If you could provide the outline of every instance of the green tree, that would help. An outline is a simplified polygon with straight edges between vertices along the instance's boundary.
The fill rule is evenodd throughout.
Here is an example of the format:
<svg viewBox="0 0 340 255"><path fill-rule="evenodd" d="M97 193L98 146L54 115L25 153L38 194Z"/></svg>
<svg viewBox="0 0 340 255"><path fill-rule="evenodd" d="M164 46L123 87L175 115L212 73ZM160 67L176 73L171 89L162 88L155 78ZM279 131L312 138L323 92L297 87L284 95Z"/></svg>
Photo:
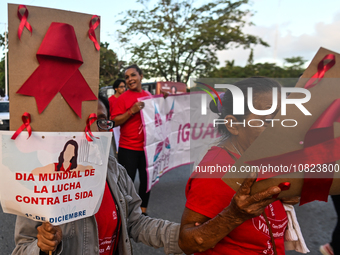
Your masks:
<svg viewBox="0 0 340 255"><path fill-rule="evenodd" d="M106 43L100 43L101 48L100 49L100 87L107 86L111 86L117 78L122 77L123 77L122 69L125 62L123 61L119 61L117 55L112 49L108 49L109 43L105 42Z"/></svg>
<svg viewBox="0 0 340 255"><path fill-rule="evenodd" d="M210 78L244 78L254 76L263 76L275 78L298 78L302 74L304 70L303 66L306 61L301 57L297 57L285 58L285 63L282 68L274 63L260 63L252 64L251 56L250 55L247 65L243 67L234 65L234 61L226 61L225 66L220 68L216 68L205 77ZM289 64L287 67L287 63Z"/></svg>
<svg viewBox="0 0 340 255"><path fill-rule="evenodd" d="M284 67L284 68L290 76L298 77L302 74L304 70L303 65L307 62L300 56L296 56L298 57L285 58Z"/></svg>
<svg viewBox="0 0 340 255"><path fill-rule="evenodd" d="M5 61L4 56L2 59L1 57L0 66L0 94L2 97L2 91L6 90L5 89Z"/></svg>
<svg viewBox="0 0 340 255"><path fill-rule="evenodd" d="M3 92L5 88L5 60L4 53L2 57L1 55L0 66L0 94L2 97ZM2 36L0 33L0 48L3 50L5 50L5 32Z"/></svg>
<svg viewBox="0 0 340 255"><path fill-rule="evenodd" d="M194 1L160 0L151 10L146 7L142 10L130 10L125 13L125 17L118 22L127 28L119 31L119 38L120 42L126 44L128 49L132 54L132 61L142 66L145 72L145 77L162 77L166 80L182 82L186 83L193 74L197 76L203 76L210 72L219 63L215 52L241 46L245 48L250 48L257 44L268 46L261 38L253 35L243 33L244 26L251 23L246 22L246 17L251 15L250 11L243 8L243 5L248 3L248 0L218 0L212 1L197 8L194 7ZM136 1L145 5L147 1L141 0Z"/></svg>
<svg viewBox="0 0 340 255"><path fill-rule="evenodd" d="M306 61L300 56L296 57L286 58L283 67L278 66L274 63L259 63L253 64L253 57L251 52L246 66L243 67L234 65L234 60L230 61L226 61L225 66L220 68L216 68L204 77L207 78L229 78L229 82L231 78L246 78L254 76L263 76L267 77L276 78L283 86L287 86L291 87L295 85L300 75L303 73L304 69L303 65Z"/></svg>

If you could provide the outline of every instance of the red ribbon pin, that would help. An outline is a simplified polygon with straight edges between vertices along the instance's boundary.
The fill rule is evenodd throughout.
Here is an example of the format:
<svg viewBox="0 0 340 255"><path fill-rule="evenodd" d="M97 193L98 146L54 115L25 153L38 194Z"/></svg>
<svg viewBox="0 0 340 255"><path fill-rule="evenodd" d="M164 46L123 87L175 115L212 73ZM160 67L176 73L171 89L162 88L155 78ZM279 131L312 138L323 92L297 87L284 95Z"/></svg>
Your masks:
<svg viewBox="0 0 340 255"><path fill-rule="evenodd" d="M308 81L305 85L304 88L308 89L313 87L317 85L322 79L327 71L332 67L334 66L335 62L335 55L333 54L328 54L319 62L318 66L318 70Z"/></svg>
<svg viewBox="0 0 340 255"><path fill-rule="evenodd" d="M86 139L90 142L94 141L93 140L93 138L99 139L99 138L94 136L91 130L91 126L97 119L97 115L95 113L91 113L93 114L90 114L86 122L85 133Z"/></svg>
<svg viewBox="0 0 340 255"><path fill-rule="evenodd" d="M17 15L20 20L19 28L18 29L18 37L20 41L21 37L24 27L26 27L31 33L32 36L32 28L28 21L27 20L29 12L28 11L25 5L19 5L18 8ZM20 12L20 8L21 9L24 8L25 10L23 16Z"/></svg>
<svg viewBox="0 0 340 255"><path fill-rule="evenodd" d="M289 189L291 185L292 184L288 182L284 182L282 183L281 183L277 186L282 190L280 191L284 191L289 190ZM273 198L277 198L280 193L272 196Z"/></svg>
<svg viewBox="0 0 340 255"><path fill-rule="evenodd" d="M31 117L29 113L25 112L22 116L22 119L23 123L19 128L13 135L11 138L11 139L15 140L20 133L26 128L26 131L27 129L29 135L27 139L30 138L31 134L32 134L32 130L30 125L31 119Z"/></svg>
<svg viewBox="0 0 340 255"><path fill-rule="evenodd" d="M96 50L98 51L100 50L100 46L97 40L95 33L95 29L99 26L100 22L100 20L99 16L95 15L93 15L90 21L89 25L89 29L88 31L89 37L94 43ZM96 19L95 23L93 25L93 20Z"/></svg>

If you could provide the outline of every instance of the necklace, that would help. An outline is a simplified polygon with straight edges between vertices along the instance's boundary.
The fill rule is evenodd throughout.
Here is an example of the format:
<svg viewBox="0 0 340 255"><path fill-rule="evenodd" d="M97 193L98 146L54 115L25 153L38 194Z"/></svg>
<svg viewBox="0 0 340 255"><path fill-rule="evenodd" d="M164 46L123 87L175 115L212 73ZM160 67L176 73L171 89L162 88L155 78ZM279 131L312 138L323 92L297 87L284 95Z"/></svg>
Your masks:
<svg viewBox="0 0 340 255"><path fill-rule="evenodd" d="M233 141L230 141L233 147L240 156L241 156L241 153L240 152L232 142Z"/></svg>

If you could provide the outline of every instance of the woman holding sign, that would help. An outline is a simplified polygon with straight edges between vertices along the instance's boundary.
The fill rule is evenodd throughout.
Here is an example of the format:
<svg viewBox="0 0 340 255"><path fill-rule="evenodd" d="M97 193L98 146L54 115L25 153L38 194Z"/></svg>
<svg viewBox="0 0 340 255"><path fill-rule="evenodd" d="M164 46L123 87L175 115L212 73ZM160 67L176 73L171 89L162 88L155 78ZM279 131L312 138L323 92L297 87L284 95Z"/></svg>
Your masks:
<svg viewBox="0 0 340 255"><path fill-rule="evenodd" d="M144 106L144 102L138 102L138 99L144 97L152 95L148 92L142 90L141 82L143 78L142 70L136 65L131 65L125 69L125 80L129 89L116 100L115 107L110 117L115 121L115 125L121 127L120 132L121 132L120 137L118 155L118 162L123 165L131 179L134 180L138 168L140 181L139 194L142 200L141 208L142 212L146 214L150 193L151 192L146 192L147 188L147 182L146 161L143 147L144 143L144 138L143 127L140 114L140 110L142 110Z"/></svg>
<svg viewBox="0 0 340 255"><path fill-rule="evenodd" d="M160 219L154 219L143 215L140 208L141 200L135 190L133 183L123 167L118 163L113 155L109 155L108 169L105 189L102 202L98 212L92 216L58 226L54 226L46 222L42 223L18 216L15 229L15 240L16 246L12 254L15 255L34 254L38 255L43 254L49 254L52 250L54 254L76 255L81 254L108 255L117 254L132 255L132 250L130 238L156 248L163 247L166 254L183 254L178 245L179 228L179 224ZM99 96L98 107L98 119L97 121L98 131L108 131L113 128L114 123L108 119L109 106L107 101Z"/></svg>
<svg viewBox="0 0 340 255"><path fill-rule="evenodd" d="M250 194L251 188L256 179L256 174L251 174L240 186L237 192L232 189L221 179L225 174L225 172L208 173L203 170L212 166L229 167L229 169L271 122L266 120L273 119L279 110L279 106L271 115L259 116L251 113L245 102L245 115L233 115L233 95L229 89L222 97L222 103L217 106L211 103L210 107L212 111L219 114L222 124L218 126L218 131L223 137L220 143L209 150L193 173L187 184L186 191L187 202L182 218L179 245L186 254L196 253L209 254L285 254L283 235L287 225L287 216L281 201L273 197L281 192L280 188L276 186L268 188L261 192L254 194ZM280 85L271 79L255 77L235 83L245 96L246 103L247 88L252 87L254 108L258 110L266 110L271 108L273 103L272 88L280 89ZM298 198L286 199L285 202L298 203ZM253 120L252 126L248 125L249 120Z"/></svg>

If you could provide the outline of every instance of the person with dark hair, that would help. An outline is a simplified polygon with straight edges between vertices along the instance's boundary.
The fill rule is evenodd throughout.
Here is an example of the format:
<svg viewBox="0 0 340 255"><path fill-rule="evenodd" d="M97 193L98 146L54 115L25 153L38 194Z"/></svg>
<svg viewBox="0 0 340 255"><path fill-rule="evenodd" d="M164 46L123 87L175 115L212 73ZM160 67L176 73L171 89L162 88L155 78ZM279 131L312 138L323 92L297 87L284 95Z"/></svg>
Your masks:
<svg viewBox="0 0 340 255"><path fill-rule="evenodd" d="M109 98L110 111L112 114L114 106L114 105L120 95L122 95L126 90L126 83L124 79L119 78L114 82L113 87L113 88L115 92L116 93Z"/></svg>
<svg viewBox="0 0 340 255"><path fill-rule="evenodd" d="M170 90L171 95L172 94L176 94L177 92L177 87L176 86L172 86Z"/></svg>
<svg viewBox="0 0 340 255"><path fill-rule="evenodd" d="M146 192L147 188L147 182L146 161L143 148L144 142L144 138L143 127L140 114L140 110L144 107L144 102L138 102L138 98L149 96L152 95L148 92L142 90L141 82L143 78L142 70L136 64L128 66L125 70L125 79L129 90L119 97L111 114L111 118L115 121L116 125L121 127L120 131L121 131L119 143L118 158L119 163L125 167L129 176L134 180L138 168L140 180L139 195L142 200L141 208L142 212L146 214L150 193L151 192Z"/></svg>
<svg viewBox="0 0 340 255"><path fill-rule="evenodd" d="M58 158L58 163L55 163L56 168L55 171L69 171L77 168L78 147L78 143L74 140L69 140L65 145L63 149Z"/></svg>
<svg viewBox="0 0 340 255"><path fill-rule="evenodd" d="M77 254L111 255L115 254L132 255L133 252L130 238L137 242L142 242L145 244L156 248L163 247L166 254L183 254L178 245L179 228L179 224L160 219L156 219L143 215L140 208L141 200L137 194L132 181L125 170L117 161L115 157L111 154L108 161L108 168L104 193L101 205L98 211L95 215L58 226L54 226L47 222L42 223L18 216L15 229L15 240L16 246L12 254L15 255L37 255L48 254L53 250L53 254L64 255ZM105 101L101 101L103 97L99 97L98 103L97 120L97 125L98 131L106 132L113 128L114 122L108 118L109 114Z"/></svg>
<svg viewBox="0 0 340 255"><path fill-rule="evenodd" d="M262 77L254 77L234 83L243 93L245 97L245 111L243 115L233 115L233 97L230 90L224 93L221 105L210 104L212 112L219 113L221 120L226 120L226 124L217 125L222 138L218 145L211 148L206 154L188 181L186 189L187 202L182 217L179 245L186 254L231 254L235 255L248 254L285 254L284 243L284 232L287 225L287 216L281 201L272 196L280 193L280 189L277 185L254 194L250 193L251 187L256 179L256 174L253 173L241 183L237 193L232 189L221 179L226 172L207 173L199 170L218 165L222 167L232 166L235 162L239 158L270 123L266 119L273 119L279 109L267 116L259 116L250 112L247 103L247 89L251 87L253 91L253 104L255 109L260 110L270 109L273 103L272 90L280 90L280 84L270 79ZM252 119L262 121L263 126L254 127L247 124ZM284 199L286 203L298 203L298 197Z"/></svg>

